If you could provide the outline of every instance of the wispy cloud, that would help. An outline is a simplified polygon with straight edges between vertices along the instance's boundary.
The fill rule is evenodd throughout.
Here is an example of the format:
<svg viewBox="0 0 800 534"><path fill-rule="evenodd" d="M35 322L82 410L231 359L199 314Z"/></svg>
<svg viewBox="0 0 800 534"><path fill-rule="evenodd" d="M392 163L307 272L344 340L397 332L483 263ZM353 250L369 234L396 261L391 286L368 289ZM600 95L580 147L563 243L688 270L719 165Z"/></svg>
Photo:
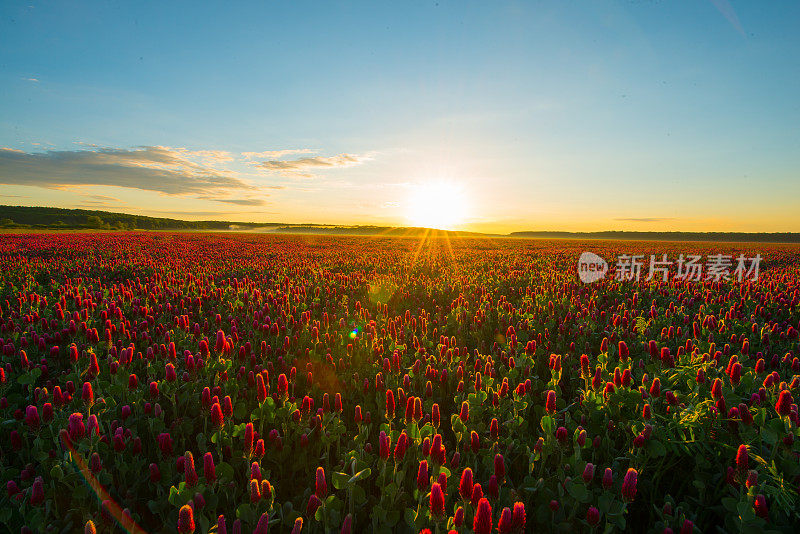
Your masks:
<svg viewBox="0 0 800 534"><path fill-rule="evenodd" d="M39 83L40 80L36 78L32 77L28 77L30 78L23 78L23 80L35 83Z"/></svg>
<svg viewBox="0 0 800 534"><path fill-rule="evenodd" d="M294 149L278 150L258 152L242 152L242 156L248 159L278 159L290 155L305 154L309 154L317 152L317 150L305 148L303 149Z"/></svg>
<svg viewBox="0 0 800 534"><path fill-rule="evenodd" d="M649 222L661 222L675 220L674 218L668 217L644 217L642 218L615 218L614 221L636 222L640 222L644 223Z"/></svg>
<svg viewBox="0 0 800 534"><path fill-rule="evenodd" d="M344 168L359 165L373 158L367 155L343 154L329 157L320 156L303 158L291 160L272 160L260 162L255 164L256 167L280 174L285 176L300 177L313 177L313 174L309 171L336 168Z"/></svg>
<svg viewBox="0 0 800 534"><path fill-rule="evenodd" d="M76 207L90 208L94 209L103 208L111 208L120 207L119 204L100 201L86 200L77 204L76 203Z"/></svg>
<svg viewBox="0 0 800 534"><path fill-rule="evenodd" d="M735 30L743 36L746 37L745 32L733 7L728 0L710 0L711 2L729 22Z"/></svg>
<svg viewBox="0 0 800 534"><path fill-rule="evenodd" d="M96 201L109 202L121 203L122 201L116 197L103 195L89 195L89 198L96 200Z"/></svg>
<svg viewBox="0 0 800 534"><path fill-rule="evenodd" d="M230 152L219 150L202 150L192 151L182 148L172 149L177 153L184 157L195 157L199 159L203 162L211 165L233 161L234 157Z"/></svg>
<svg viewBox="0 0 800 534"><path fill-rule="evenodd" d="M264 199L254 198L242 199L230 198L218 198L202 197L202 199L231 204L245 206L262 206L266 204L266 202Z"/></svg>
<svg viewBox="0 0 800 534"><path fill-rule="evenodd" d="M58 189L79 186L113 186L153 191L169 195L203 194L212 195L235 190L254 190L253 186L239 178L232 171L216 168L207 162L224 162L230 155L220 151L192 151L159 146L146 146L133 149L109 148L98 148L89 150L30 152L7 148L0 148L0 184L35 186Z"/></svg>
<svg viewBox="0 0 800 534"><path fill-rule="evenodd" d="M158 216L175 217L179 218L184 217L209 217L215 220L220 220L221 217L230 215L253 214L260 214L269 213L271 212L253 211L178 211L142 209L137 211L147 214Z"/></svg>

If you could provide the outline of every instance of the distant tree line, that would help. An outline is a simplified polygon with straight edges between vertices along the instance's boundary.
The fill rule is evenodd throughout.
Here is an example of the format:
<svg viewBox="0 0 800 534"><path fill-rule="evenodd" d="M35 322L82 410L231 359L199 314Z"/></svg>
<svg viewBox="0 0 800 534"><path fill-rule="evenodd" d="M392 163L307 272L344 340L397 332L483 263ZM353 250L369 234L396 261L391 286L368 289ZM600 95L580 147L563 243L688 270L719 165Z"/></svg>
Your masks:
<svg viewBox="0 0 800 534"><path fill-rule="evenodd" d="M166 218L160 218L93 210L71 209L48 207L7 206L3 204L0 208L0 228L60 229L145 230L170 230L174 229L217 230L228 229L233 225L245 228L250 228L264 225L257 223L218 221L188 221Z"/></svg>
<svg viewBox="0 0 800 534"><path fill-rule="evenodd" d="M569 239L607 240L679 241L728 242L760 242L783 243L800 243L800 233L785 232L775 233L720 232L675 232L629 231L566 232L556 231L524 231L522 232L513 232L508 236L522 238Z"/></svg>

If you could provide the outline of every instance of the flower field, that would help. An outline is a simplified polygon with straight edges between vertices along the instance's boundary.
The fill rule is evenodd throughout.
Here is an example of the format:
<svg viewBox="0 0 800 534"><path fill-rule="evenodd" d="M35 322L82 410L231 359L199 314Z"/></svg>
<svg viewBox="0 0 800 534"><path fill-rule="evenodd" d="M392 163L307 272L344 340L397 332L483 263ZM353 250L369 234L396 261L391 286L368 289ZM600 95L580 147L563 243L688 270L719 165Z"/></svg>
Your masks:
<svg viewBox="0 0 800 534"><path fill-rule="evenodd" d="M423 532L680 532L796 532L800 526L800 436L796 401L800 392L800 250L797 246L516 240L316 237L245 234L47 233L3 235L0 239L0 425L0 471L6 490L0 497L0 523L13 532ZM613 276L590 285L579 282L575 262L584 249L608 258L618 254L762 254L758 281L615 281Z"/></svg>

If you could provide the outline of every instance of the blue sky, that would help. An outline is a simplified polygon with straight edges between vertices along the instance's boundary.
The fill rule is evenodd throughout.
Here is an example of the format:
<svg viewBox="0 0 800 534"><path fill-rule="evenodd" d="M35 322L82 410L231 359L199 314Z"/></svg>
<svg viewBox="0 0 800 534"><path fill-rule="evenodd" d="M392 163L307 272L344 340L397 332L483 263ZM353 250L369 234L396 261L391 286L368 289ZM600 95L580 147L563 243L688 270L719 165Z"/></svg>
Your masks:
<svg viewBox="0 0 800 534"><path fill-rule="evenodd" d="M460 203L458 227L476 230L570 229L800 231L797 199L800 194L800 4L793 2L752 3L717 0L690 2L364 2L197 3L4 2L0 10L0 203L81 207L197 219L373 224L424 224L413 205L431 183L455 199L430 208L448 210Z"/></svg>

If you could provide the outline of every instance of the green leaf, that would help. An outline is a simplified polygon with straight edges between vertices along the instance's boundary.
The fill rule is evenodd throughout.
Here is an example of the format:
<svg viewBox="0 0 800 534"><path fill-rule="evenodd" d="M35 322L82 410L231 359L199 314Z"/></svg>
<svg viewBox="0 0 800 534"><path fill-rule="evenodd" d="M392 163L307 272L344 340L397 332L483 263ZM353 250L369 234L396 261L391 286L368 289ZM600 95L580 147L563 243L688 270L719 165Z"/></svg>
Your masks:
<svg viewBox="0 0 800 534"><path fill-rule="evenodd" d="M736 508L739 515L742 521L745 522L750 521L755 518L755 513L751 504L745 501L740 501Z"/></svg>
<svg viewBox="0 0 800 534"><path fill-rule="evenodd" d="M247 522L251 522L255 514L250 504L248 503L244 503L239 505L236 512L237 517Z"/></svg>
<svg viewBox="0 0 800 534"><path fill-rule="evenodd" d="M396 510L392 510L386 513L386 517L385 524L390 527L394 527L400 519L400 512Z"/></svg>
<svg viewBox="0 0 800 534"><path fill-rule="evenodd" d="M215 472L219 480L228 482L233 480L234 476L234 471L231 465L225 462L221 462L216 465Z"/></svg>
<svg viewBox="0 0 800 534"><path fill-rule="evenodd" d="M546 435L552 435L555 431L555 421L550 415L546 415L541 418L540 424L542 429Z"/></svg>
<svg viewBox="0 0 800 534"><path fill-rule="evenodd" d="M372 510L371 514L373 518L377 519L379 523L384 523L386 515L386 511L380 505L376 505Z"/></svg>
<svg viewBox="0 0 800 534"><path fill-rule="evenodd" d="M352 498L355 506L361 506L366 503L367 498L364 489L360 486L355 485L352 489Z"/></svg>
<svg viewBox="0 0 800 534"><path fill-rule="evenodd" d="M587 489L584 485L580 484L572 483L568 488L569 493L576 501L581 502L588 502L589 496Z"/></svg>
<svg viewBox="0 0 800 534"><path fill-rule="evenodd" d="M173 486L170 489L169 494L168 501L172 506L177 507L184 506L182 505L186 503L180 503L180 493L177 487Z"/></svg>
<svg viewBox="0 0 800 534"><path fill-rule="evenodd" d="M598 499L598 507L599 511L605 514L609 511L612 503L613 503L614 497L610 492L604 492Z"/></svg>
<svg viewBox="0 0 800 534"><path fill-rule="evenodd" d="M407 432L409 439L413 442L420 440L420 431L418 426L416 422L412 422L407 425Z"/></svg>
<svg viewBox="0 0 800 534"><path fill-rule="evenodd" d="M37 367L32 369L27 372L20 375L17 379L17 383L24 385L29 385L35 383L41 374L41 369Z"/></svg>
<svg viewBox="0 0 800 534"><path fill-rule="evenodd" d="M352 484L357 482L370 476L371 472L371 468L365 468L354 475L349 479L348 484Z"/></svg>
<svg viewBox="0 0 800 534"><path fill-rule="evenodd" d="M337 472L332 472L331 477L334 488L338 489L342 489L346 487L349 483L351 477L345 473Z"/></svg>
<svg viewBox="0 0 800 534"><path fill-rule="evenodd" d="M779 438L779 434L773 429L768 426L764 426L766 427L762 427L762 436L765 442L773 446L777 442Z"/></svg>

